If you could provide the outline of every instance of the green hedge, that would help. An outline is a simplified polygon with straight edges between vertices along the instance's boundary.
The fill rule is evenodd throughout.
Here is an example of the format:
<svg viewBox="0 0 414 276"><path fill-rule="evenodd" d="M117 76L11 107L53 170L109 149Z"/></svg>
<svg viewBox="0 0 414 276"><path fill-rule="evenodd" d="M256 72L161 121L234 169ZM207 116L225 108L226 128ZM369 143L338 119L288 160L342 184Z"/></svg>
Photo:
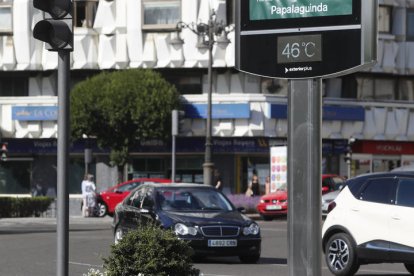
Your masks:
<svg viewBox="0 0 414 276"><path fill-rule="evenodd" d="M50 204L54 201L54 198L46 197L29 197L25 198L5 197L0 197L0 218L13 217L38 217L49 208Z"/></svg>

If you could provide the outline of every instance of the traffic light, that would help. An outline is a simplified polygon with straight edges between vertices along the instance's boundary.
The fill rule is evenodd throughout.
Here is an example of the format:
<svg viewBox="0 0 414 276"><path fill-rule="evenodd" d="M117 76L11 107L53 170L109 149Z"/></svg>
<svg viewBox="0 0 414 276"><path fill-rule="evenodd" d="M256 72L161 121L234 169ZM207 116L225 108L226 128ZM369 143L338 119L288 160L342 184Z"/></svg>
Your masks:
<svg viewBox="0 0 414 276"><path fill-rule="evenodd" d="M2 143L2 145L0 151L0 160L3 161L7 161L7 154L8 150L7 147L7 143Z"/></svg>
<svg viewBox="0 0 414 276"><path fill-rule="evenodd" d="M179 135L183 127L184 119L185 112L180 110L172 110L172 135L175 136Z"/></svg>
<svg viewBox="0 0 414 276"><path fill-rule="evenodd" d="M47 13L44 20L39 21L35 26L33 30L33 37L46 43L46 49L50 51L57 51L62 50L73 51L73 37L72 4L71 0L33 0L33 5L34 7Z"/></svg>

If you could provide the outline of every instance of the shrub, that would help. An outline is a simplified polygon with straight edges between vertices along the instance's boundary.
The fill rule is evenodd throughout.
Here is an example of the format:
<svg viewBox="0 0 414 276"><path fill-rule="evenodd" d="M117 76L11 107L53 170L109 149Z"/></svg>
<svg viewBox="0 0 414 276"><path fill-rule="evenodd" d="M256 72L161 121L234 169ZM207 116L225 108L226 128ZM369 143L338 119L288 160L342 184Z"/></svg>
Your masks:
<svg viewBox="0 0 414 276"><path fill-rule="evenodd" d="M260 200L259 196L252 197L248 197L243 194L229 194L231 195L227 195L227 196L232 203L237 207L235 208L243 207L246 211L248 213L255 213L257 212L256 207Z"/></svg>
<svg viewBox="0 0 414 276"><path fill-rule="evenodd" d="M133 275L137 275L141 274L147 276L153 275L160 276L187 275L191 276L199 275L199 270L192 267L191 257L193 252L188 243L177 238L175 234L170 230L161 229L160 226L150 225L148 226L143 226L126 234L118 244L111 246L111 252L109 258L103 258L105 272L107 276Z"/></svg>
<svg viewBox="0 0 414 276"><path fill-rule="evenodd" d="M38 217L49 208L50 204L55 200L49 197L30 197L24 198L4 197L0 197L0 217L31 217L33 216Z"/></svg>

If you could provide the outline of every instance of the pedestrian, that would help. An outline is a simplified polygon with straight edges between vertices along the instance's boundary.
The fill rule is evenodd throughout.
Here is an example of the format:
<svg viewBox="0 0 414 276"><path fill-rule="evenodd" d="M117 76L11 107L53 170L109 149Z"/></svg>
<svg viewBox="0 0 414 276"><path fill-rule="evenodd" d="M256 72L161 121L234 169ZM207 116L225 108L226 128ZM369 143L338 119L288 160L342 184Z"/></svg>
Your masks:
<svg viewBox="0 0 414 276"><path fill-rule="evenodd" d="M215 188L219 190L220 191L224 190L223 189L223 182L221 176L221 175L218 169L215 169L214 172L214 182Z"/></svg>
<svg viewBox="0 0 414 276"><path fill-rule="evenodd" d="M252 179L248 184L248 187L246 191L246 196L260 196L260 186L258 176L255 174L253 174Z"/></svg>
<svg viewBox="0 0 414 276"><path fill-rule="evenodd" d="M84 179L81 184L82 188L82 192L83 204L82 213L83 217L93 216L93 209L95 208L96 202L96 188L93 175L89 174L88 174L86 175L85 175Z"/></svg>
<svg viewBox="0 0 414 276"><path fill-rule="evenodd" d="M269 194L270 192L270 178L268 175L265 180L265 194Z"/></svg>

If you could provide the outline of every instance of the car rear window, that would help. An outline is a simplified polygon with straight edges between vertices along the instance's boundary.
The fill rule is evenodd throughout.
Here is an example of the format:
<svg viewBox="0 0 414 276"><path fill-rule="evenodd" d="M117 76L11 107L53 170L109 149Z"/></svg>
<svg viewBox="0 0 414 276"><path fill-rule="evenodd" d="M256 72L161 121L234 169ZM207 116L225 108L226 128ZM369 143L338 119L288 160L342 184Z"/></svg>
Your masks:
<svg viewBox="0 0 414 276"><path fill-rule="evenodd" d="M400 206L410 207L414 207L414 179L401 179L399 183L398 189L397 191L396 204Z"/></svg>

